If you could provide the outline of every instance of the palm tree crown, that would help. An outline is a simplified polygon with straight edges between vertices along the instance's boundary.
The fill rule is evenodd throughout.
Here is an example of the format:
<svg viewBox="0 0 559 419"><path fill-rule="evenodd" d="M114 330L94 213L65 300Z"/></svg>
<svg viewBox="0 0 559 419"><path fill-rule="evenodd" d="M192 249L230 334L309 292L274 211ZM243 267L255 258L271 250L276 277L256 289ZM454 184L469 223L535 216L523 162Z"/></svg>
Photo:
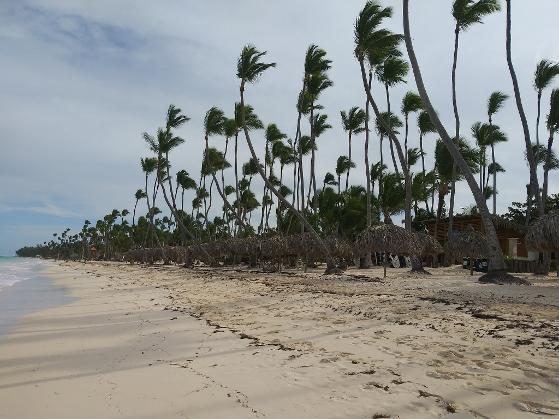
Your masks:
<svg viewBox="0 0 559 419"><path fill-rule="evenodd" d="M263 63L259 60L266 55L266 51L262 52L258 51L255 46L249 44L244 47L238 60L237 67L237 76L241 81L243 85L247 82L253 84L266 69L275 67L277 63Z"/></svg>
<svg viewBox="0 0 559 419"><path fill-rule="evenodd" d="M358 134L365 131L364 125L366 118L366 112L358 107L352 107L348 112L344 111L341 111L341 115L343 127L344 131L351 133Z"/></svg>
<svg viewBox="0 0 559 419"><path fill-rule="evenodd" d="M487 103L487 111L490 121L492 116L496 114L502 107L509 96L505 93L498 91L494 91L490 96Z"/></svg>
<svg viewBox="0 0 559 419"><path fill-rule="evenodd" d="M224 126L226 120L223 111L216 107L211 107L207 112L204 119L204 128L206 136L217 135L222 135L224 132Z"/></svg>
<svg viewBox="0 0 559 419"><path fill-rule="evenodd" d="M544 89L547 88L556 76L559 75L559 63L554 63L548 60L542 59L537 65L536 70L534 76L534 87L536 91L541 94Z"/></svg>
<svg viewBox="0 0 559 419"><path fill-rule="evenodd" d="M457 29L460 30L465 30L475 23L482 23L482 20L485 16L500 10L500 4L498 0L480 0L476 1L472 0L454 0L452 14L456 21Z"/></svg>

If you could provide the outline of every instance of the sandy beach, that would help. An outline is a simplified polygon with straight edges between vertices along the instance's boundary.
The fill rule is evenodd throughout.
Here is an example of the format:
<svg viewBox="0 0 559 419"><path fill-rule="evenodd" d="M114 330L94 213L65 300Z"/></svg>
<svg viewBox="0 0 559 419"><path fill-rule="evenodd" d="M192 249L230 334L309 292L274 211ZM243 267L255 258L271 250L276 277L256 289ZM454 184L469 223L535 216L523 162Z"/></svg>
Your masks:
<svg viewBox="0 0 559 419"><path fill-rule="evenodd" d="M381 270L350 270L343 276L322 276L319 272L267 274L248 269L185 269L173 266L136 266L113 263L53 263L46 273L72 297L72 302L25 316L9 334L0 338L0 418L7 418L295 418L533 418L559 415L559 283L551 281L536 282L532 287L481 285L459 267L435 270L432 277L416 277L401 269L389 269L389 277L383 281Z"/></svg>

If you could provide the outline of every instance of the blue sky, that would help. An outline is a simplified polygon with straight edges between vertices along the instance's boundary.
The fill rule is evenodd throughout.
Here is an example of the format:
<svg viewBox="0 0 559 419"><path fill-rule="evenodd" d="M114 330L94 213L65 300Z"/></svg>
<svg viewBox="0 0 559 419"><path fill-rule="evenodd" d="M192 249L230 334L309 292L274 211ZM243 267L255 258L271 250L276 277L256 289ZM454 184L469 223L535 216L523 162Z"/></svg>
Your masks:
<svg viewBox="0 0 559 419"><path fill-rule="evenodd" d="M74 0L23 0L0 2L0 50L3 56L0 83L0 131L2 146L0 157L0 254L11 254L21 245L49 240L53 231L80 227L83 219L96 220L113 209L132 208L134 191L143 185L138 160L149 153L141 138L142 131L153 131L161 124L168 104L175 103L192 119L179 133L188 141L173 155L173 167L198 173L202 148L202 122L205 111L215 104L230 114L239 92L234 67L241 47L249 41L268 51L270 58L278 63L277 69L269 71L248 93L248 99L265 123L275 122L290 136L294 136L295 114L294 104L300 84L303 54L310 42L323 46L334 63L330 74L335 86L324 94L322 102L334 128L320 139L317 165L319 179L334 166L337 156L347 153L346 137L340 126L339 111L364 102L358 68L352 54L352 25L364 1L226 1ZM494 89L512 93L504 52L504 13L498 13L462 35L458 73L458 95L464 135L469 136L469 127L476 121L485 119L485 100ZM416 48L432 98L447 128L452 126L450 78L453 25L450 15L451 0L427 0L412 3L412 27ZM534 130L536 96L530 84L535 63L543 57L559 62L559 48L553 36L556 32L554 17L559 14L557 0L539 0L537 15L528 2L514 1L514 56L530 126ZM502 176L498 207L503 211L511 200L523 200L528 173L523 157L523 139L515 106L511 100L496 119L509 136L509 142L498 147L498 159L508 172ZM473 201L465 185L458 186L457 206L467 206ZM364 170L359 149L362 139L356 138L357 168L352 177L364 181ZM395 7L391 28L401 32L400 1L385 1ZM392 93L396 105L406 91L416 88L412 79ZM551 192L558 192L559 182L557 173L551 176ZM427 140L428 162L431 166L432 148L436 135ZM371 160L379 159L373 141ZM416 146L417 136L413 131L410 143ZM255 141L261 146L262 134L255 134ZM212 139L212 144L221 146L223 139ZM241 154L246 161L247 151L243 144Z"/></svg>

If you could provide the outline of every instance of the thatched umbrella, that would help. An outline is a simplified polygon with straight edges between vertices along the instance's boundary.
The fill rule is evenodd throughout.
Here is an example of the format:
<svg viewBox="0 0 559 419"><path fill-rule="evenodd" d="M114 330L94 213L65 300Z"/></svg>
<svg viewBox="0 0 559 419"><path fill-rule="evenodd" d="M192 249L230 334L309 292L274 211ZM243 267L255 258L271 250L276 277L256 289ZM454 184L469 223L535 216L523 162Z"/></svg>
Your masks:
<svg viewBox="0 0 559 419"><path fill-rule="evenodd" d="M478 258L486 258L489 253L489 249L486 237L481 233L477 231L470 225L465 231L453 231L448 241L445 245L445 252L453 258L457 257L470 257L470 274L473 275L473 259Z"/></svg>
<svg viewBox="0 0 559 419"><path fill-rule="evenodd" d="M378 226L368 227L359 235L355 243L356 248L356 252L362 253L363 251L385 253L391 253L410 256L421 254L421 247L415 235L404 228L389 224L384 224ZM384 277L386 277L386 254L384 260Z"/></svg>
<svg viewBox="0 0 559 419"><path fill-rule="evenodd" d="M556 256L556 262L559 258L559 211L555 211L545 215L533 223L529 228L525 237L527 246L532 249L542 252L555 252ZM559 278L559 267L558 265L557 274Z"/></svg>
<svg viewBox="0 0 559 419"><path fill-rule="evenodd" d="M422 232L416 232L416 237L420 247L420 252L421 256L431 256L435 257L440 254L444 253L444 249L440 243L432 236L426 233Z"/></svg>

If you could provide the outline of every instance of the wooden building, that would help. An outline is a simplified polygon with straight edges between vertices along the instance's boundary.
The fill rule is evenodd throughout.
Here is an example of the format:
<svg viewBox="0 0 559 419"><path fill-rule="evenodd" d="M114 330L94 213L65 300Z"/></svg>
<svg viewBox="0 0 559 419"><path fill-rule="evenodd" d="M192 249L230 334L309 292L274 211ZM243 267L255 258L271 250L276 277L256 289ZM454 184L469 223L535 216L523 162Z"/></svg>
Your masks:
<svg viewBox="0 0 559 419"><path fill-rule="evenodd" d="M514 259L535 260L538 256L537 252L528 252L525 241L526 227L522 225L511 222L499 216L493 216L493 222L497 231L497 235L504 255ZM454 216L453 225L453 229L459 231L463 231L471 225L477 231L484 233L483 223L480 215L460 215ZM440 219L436 228L437 232L435 236L435 231L436 219L426 220L425 225L429 233L438 239L442 245L447 241L448 233L448 218Z"/></svg>

